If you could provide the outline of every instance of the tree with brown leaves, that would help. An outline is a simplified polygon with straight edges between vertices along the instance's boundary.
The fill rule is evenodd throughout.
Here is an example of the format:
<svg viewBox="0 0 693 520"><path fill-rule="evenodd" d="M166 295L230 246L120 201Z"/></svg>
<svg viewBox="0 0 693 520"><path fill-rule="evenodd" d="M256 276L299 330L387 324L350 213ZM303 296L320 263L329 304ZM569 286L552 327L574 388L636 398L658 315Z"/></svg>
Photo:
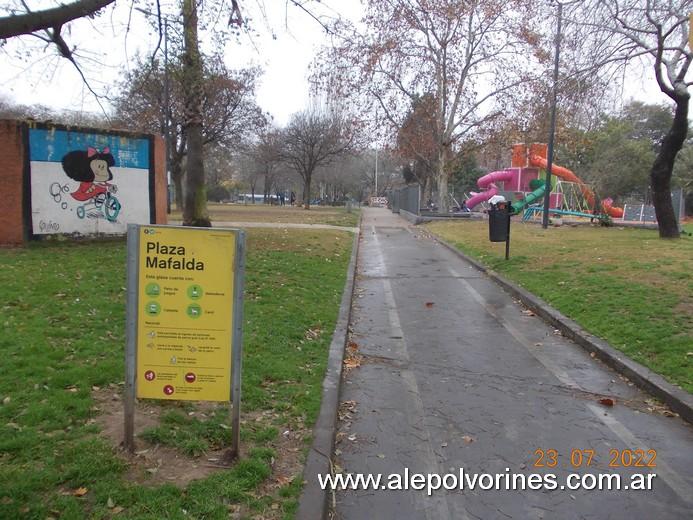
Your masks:
<svg viewBox="0 0 693 520"><path fill-rule="evenodd" d="M537 12L527 0L478 0L467 2L452 0L372 0L367 3L367 13L360 27L341 25L334 29L341 37L338 44L320 57L322 77L346 96L359 97L364 107L373 111L373 104L382 113L394 132L402 127L412 100L429 93L435 101L436 179L438 190L438 206L442 212L449 209L448 188L451 162L458 144L501 113L503 109L503 97L521 86L530 75L531 52L526 52L538 37L531 31L533 17Z"/></svg>

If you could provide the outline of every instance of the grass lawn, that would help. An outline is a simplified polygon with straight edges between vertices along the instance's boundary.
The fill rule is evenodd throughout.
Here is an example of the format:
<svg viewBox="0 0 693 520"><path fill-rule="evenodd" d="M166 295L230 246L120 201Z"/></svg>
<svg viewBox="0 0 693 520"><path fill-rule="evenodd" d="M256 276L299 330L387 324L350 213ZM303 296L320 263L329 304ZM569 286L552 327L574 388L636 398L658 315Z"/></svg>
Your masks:
<svg viewBox="0 0 693 520"><path fill-rule="evenodd" d="M276 206L261 204L230 204L208 203L208 208L212 222L266 222L289 223L320 224L326 224L339 226L354 227L358 225L359 212L358 208L354 208L349 214L344 207L312 206L310 210L305 210L295 206ZM171 220L182 220L182 214L178 211L173 211L170 216Z"/></svg>
<svg viewBox="0 0 693 520"><path fill-rule="evenodd" d="M656 231L636 229L563 226L544 230L538 225L513 222L511 232L511 259L504 261L504 243L491 243L488 239L488 222L472 222L439 222L428 224L427 228L473 257L542 298L594 334L606 339L610 344L688 391L693 393L693 238L685 236L678 240L660 240Z"/></svg>
<svg viewBox="0 0 693 520"><path fill-rule="evenodd" d="M100 430L101 404L94 396L107 392L118 400L124 378L125 240L77 243L59 242L35 244L25 249L0 250L0 278L3 333L0 342L3 358L0 397L0 518L228 518L231 512L237 517L292 518L301 485L300 471L310 439L310 430L319 410L322 380L351 250L352 234L337 231L255 229L248 231L244 341L241 459L232 469L217 471L182 488L156 481L154 471L143 479L132 477L134 469ZM141 444L156 450L158 445L190 459L190 464L208 461L205 455L230 443L228 406L182 402L147 401L146 406L158 410L159 423L137 431ZM279 467L289 436L299 465Z"/></svg>

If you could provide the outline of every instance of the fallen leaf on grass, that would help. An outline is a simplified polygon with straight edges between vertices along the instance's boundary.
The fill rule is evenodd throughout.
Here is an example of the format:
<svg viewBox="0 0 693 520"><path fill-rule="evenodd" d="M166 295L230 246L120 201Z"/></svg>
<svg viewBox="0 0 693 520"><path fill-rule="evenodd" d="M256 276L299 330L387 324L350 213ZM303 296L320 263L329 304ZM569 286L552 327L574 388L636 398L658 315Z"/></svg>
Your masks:
<svg viewBox="0 0 693 520"><path fill-rule="evenodd" d="M72 492L73 497L74 496L81 497L87 494L88 493L88 489L85 487L80 487L76 489Z"/></svg>
<svg viewBox="0 0 693 520"><path fill-rule="evenodd" d="M599 398L599 403L605 406L612 407L614 406L615 402L612 398L601 398L600 400Z"/></svg>
<svg viewBox="0 0 693 520"><path fill-rule="evenodd" d="M321 329L316 327L317 328L310 328L305 332L305 336L306 340L314 340L319 338L321 334Z"/></svg>
<svg viewBox="0 0 693 520"><path fill-rule="evenodd" d="M283 487L291 483L292 479L291 477L285 476L280 476L282 475L275 477L275 482L278 487Z"/></svg>

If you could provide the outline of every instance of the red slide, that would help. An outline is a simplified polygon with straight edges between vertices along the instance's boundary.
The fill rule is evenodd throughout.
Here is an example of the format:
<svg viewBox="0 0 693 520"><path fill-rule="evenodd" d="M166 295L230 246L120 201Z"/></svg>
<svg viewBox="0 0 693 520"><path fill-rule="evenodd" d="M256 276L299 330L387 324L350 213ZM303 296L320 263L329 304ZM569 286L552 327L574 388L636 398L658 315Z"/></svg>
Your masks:
<svg viewBox="0 0 693 520"><path fill-rule="evenodd" d="M595 199L593 191L578 177L569 169L552 164L552 174L555 175L565 181L575 183L579 185L583 195L589 203L590 207L594 207ZM609 198L602 200L602 207L607 214L613 218L623 218L623 209L618 207L612 207L613 200ZM532 154L529 158L529 165L547 170L547 160L537 155Z"/></svg>

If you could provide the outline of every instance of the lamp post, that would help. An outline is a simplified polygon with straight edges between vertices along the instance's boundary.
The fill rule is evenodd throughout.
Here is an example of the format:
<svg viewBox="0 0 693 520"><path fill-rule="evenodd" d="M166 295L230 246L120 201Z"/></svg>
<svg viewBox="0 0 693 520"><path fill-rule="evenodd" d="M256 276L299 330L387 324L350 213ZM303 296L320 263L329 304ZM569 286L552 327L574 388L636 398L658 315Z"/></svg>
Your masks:
<svg viewBox="0 0 693 520"><path fill-rule="evenodd" d="M558 2L558 16L555 46L555 55L553 77L553 82L551 108L551 114L549 135L547 157L547 162L542 222L542 226L544 229L548 228L551 185L551 179L553 163L556 120L557 88L559 65L562 16L563 3Z"/></svg>

